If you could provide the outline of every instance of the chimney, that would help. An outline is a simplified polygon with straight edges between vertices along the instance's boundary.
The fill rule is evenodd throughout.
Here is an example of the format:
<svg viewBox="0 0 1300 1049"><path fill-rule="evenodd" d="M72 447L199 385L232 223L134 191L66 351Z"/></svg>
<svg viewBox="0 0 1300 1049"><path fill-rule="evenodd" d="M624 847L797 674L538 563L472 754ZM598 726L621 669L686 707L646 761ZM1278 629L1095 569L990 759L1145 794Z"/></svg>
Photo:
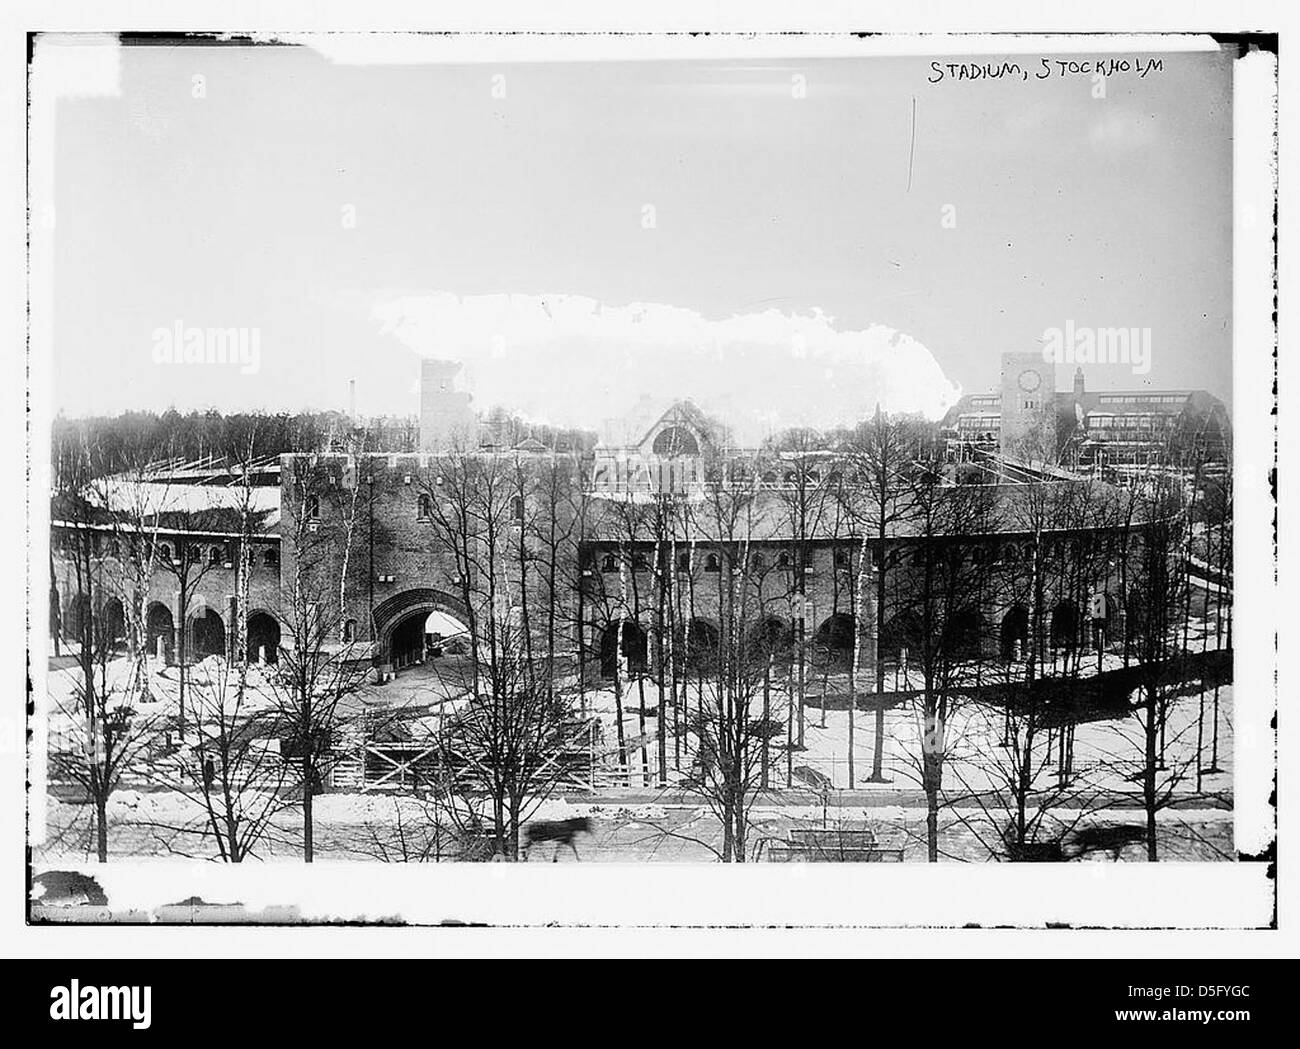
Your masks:
<svg viewBox="0 0 1300 1049"><path fill-rule="evenodd" d="M1083 372L1081 367L1077 367L1073 381L1073 393L1076 400L1080 398L1085 391L1085 385Z"/></svg>
<svg viewBox="0 0 1300 1049"><path fill-rule="evenodd" d="M356 404L356 383L355 379L349 379L349 418L354 425L357 421Z"/></svg>

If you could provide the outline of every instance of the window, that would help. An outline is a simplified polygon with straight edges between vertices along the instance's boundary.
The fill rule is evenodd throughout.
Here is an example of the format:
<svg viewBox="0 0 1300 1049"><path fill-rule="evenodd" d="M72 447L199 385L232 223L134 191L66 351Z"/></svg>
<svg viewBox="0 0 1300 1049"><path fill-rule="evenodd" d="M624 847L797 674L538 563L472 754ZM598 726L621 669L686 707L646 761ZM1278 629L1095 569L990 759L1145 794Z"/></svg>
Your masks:
<svg viewBox="0 0 1300 1049"><path fill-rule="evenodd" d="M601 571L604 573L614 573L618 571L618 566L616 557L612 554L606 554L602 556L601 565Z"/></svg>
<svg viewBox="0 0 1300 1049"><path fill-rule="evenodd" d="M789 569L791 566L791 556L789 552L782 551L778 557L778 566L782 569Z"/></svg>
<svg viewBox="0 0 1300 1049"><path fill-rule="evenodd" d="M784 483L788 485L796 483L798 478L797 472L793 470L785 472L784 479Z"/></svg>
<svg viewBox="0 0 1300 1049"><path fill-rule="evenodd" d="M751 568L755 571L762 571L765 566L765 557L760 553L754 553L751 557Z"/></svg>
<svg viewBox="0 0 1300 1049"><path fill-rule="evenodd" d="M158 558L164 563L170 563L172 560L172 551L171 546L167 543L161 543L158 547Z"/></svg>
<svg viewBox="0 0 1300 1049"><path fill-rule="evenodd" d="M705 563L705 572L720 572L720 561L718 555L712 553L707 555Z"/></svg>
<svg viewBox="0 0 1300 1049"><path fill-rule="evenodd" d="M356 629L357 621L354 619L348 619L344 625L344 630L343 639L345 643L350 643L356 641Z"/></svg>
<svg viewBox="0 0 1300 1049"><path fill-rule="evenodd" d="M431 518L431 502L430 497L426 494L419 494L417 502L417 519L422 520L427 520Z"/></svg>
<svg viewBox="0 0 1300 1049"><path fill-rule="evenodd" d="M523 522L525 517L525 506L524 499L520 496L513 496L511 502L511 509L514 520L518 522Z"/></svg>
<svg viewBox="0 0 1300 1049"><path fill-rule="evenodd" d="M278 568L279 564L279 552L274 548L267 548L263 555L263 562L266 568Z"/></svg>
<svg viewBox="0 0 1300 1049"><path fill-rule="evenodd" d="M694 456L699 455L699 445L694 435L686 428L679 426L669 426L659 433L654 440L652 447L653 454L660 456Z"/></svg>
<svg viewBox="0 0 1300 1049"><path fill-rule="evenodd" d="M689 553L679 553L677 559L677 566L679 571L686 572L690 572L690 557Z"/></svg>
<svg viewBox="0 0 1300 1049"><path fill-rule="evenodd" d="M850 560L849 552L846 548L838 547L833 550L833 563L836 568L849 568Z"/></svg>
<svg viewBox="0 0 1300 1049"><path fill-rule="evenodd" d="M320 501L318 495L313 494L307 496L304 503L304 512L307 519L312 520L319 520L320 516Z"/></svg>
<svg viewBox="0 0 1300 1049"><path fill-rule="evenodd" d="M209 557L208 562L210 566L217 566L221 564L223 559L222 552L219 547L212 547L209 553Z"/></svg>
<svg viewBox="0 0 1300 1049"><path fill-rule="evenodd" d="M763 474L761 479L764 484L773 484L777 483L777 474L773 471L769 470Z"/></svg>
<svg viewBox="0 0 1300 1049"><path fill-rule="evenodd" d="M648 570L650 566L648 556L644 553L635 553L633 556L633 571L644 571Z"/></svg>
<svg viewBox="0 0 1300 1049"><path fill-rule="evenodd" d="M189 561L195 564L202 564L202 552L198 546L191 546L188 550L188 555Z"/></svg>

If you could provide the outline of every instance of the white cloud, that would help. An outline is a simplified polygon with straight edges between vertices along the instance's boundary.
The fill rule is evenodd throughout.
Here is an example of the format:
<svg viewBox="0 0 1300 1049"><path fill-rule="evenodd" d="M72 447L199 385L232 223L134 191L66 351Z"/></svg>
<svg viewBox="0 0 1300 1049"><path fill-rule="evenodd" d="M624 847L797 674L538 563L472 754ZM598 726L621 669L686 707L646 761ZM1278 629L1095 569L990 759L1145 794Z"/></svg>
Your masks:
<svg viewBox="0 0 1300 1049"><path fill-rule="evenodd" d="M775 309L711 320L690 309L646 302L614 307L577 295L492 295L461 297L443 292L391 298L373 309L385 330L422 355L463 362L465 383L480 411L497 404L539 421L604 431L609 420L633 414L638 402L688 397L732 427L735 440L748 445L784 427L851 425L870 414L878 400L885 410L919 412L938 418L960 393L947 379L930 351L912 337L883 325L841 332L824 313L790 314Z"/></svg>

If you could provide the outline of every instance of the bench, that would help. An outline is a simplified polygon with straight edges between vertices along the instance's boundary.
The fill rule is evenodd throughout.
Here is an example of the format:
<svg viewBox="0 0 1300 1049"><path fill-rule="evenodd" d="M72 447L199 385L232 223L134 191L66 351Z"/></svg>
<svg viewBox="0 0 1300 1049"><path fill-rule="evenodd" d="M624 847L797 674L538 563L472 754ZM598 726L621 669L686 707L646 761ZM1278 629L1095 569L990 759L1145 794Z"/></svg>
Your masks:
<svg viewBox="0 0 1300 1049"><path fill-rule="evenodd" d="M788 838L791 843L802 845L837 849L845 846L856 847L873 847L876 843L875 832L869 829L797 828L789 831Z"/></svg>
<svg viewBox="0 0 1300 1049"><path fill-rule="evenodd" d="M881 844L871 829L796 828L790 831L787 840L776 839L765 843L769 862L903 862L904 847Z"/></svg>
<svg viewBox="0 0 1300 1049"><path fill-rule="evenodd" d="M784 843L770 845L766 850L766 856L769 862L903 862L904 849L900 847L882 847L878 846L857 848L847 847L834 851Z"/></svg>

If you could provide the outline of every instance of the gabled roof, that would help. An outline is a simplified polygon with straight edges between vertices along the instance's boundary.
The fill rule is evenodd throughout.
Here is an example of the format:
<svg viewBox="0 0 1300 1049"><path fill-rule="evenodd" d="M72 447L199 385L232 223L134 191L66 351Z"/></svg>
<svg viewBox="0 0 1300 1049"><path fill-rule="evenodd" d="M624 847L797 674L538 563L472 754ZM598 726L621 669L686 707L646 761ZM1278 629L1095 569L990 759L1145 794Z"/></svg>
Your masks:
<svg viewBox="0 0 1300 1049"><path fill-rule="evenodd" d="M718 447L726 442L722 425L711 418L690 399L671 401L646 397L641 400L633 411L623 419L612 421L606 426L599 447L610 448L639 448L645 445L662 426L675 424L687 426L700 436L702 442Z"/></svg>
<svg viewBox="0 0 1300 1049"><path fill-rule="evenodd" d="M663 425L684 425L689 427L707 442L717 443L717 426L689 398L674 403L655 420L653 424L646 429L639 440L634 443L639 446L646 444L657 430Z"/></svg>

